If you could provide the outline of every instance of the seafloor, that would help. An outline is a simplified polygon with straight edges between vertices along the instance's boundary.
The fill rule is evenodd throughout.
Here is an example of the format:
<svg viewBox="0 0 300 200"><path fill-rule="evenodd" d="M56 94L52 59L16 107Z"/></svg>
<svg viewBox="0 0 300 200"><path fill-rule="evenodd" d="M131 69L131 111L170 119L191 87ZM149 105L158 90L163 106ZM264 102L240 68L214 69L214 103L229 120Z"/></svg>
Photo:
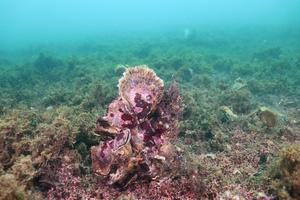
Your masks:
<svg viewBox="0 0 300 200"><path fill-rule="evenodd" d="M241 30L239 32L205 31L190 31L189 35L173 34L151 34L144 36L134 36L126 35L81 42L70 42L26 48L18 51L0 51L0 199L241 199L300 199L300 44L299 35L280 32ZM103 184L103 180L92 172L91 167L90 148L104 138L94 133L97 118L104 114L110 102L116 97L118 92L117 83L125 68L146 63L168 85L175 79L178 83L184 103L182 119L178 125L180 129L179 137L175 144L183 153L185 162L183 172L173 179L156 181L146 180L137 180L125 189Z"/></svg>

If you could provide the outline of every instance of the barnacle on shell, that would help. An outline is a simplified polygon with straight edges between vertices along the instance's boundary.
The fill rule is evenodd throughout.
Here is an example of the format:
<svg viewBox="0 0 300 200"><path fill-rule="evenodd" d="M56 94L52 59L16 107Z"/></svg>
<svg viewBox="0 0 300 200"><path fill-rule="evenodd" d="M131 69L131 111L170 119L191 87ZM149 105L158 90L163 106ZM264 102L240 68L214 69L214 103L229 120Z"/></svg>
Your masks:
<svg viewBox="0 0 300 200"><path fill-rule="evenodd" d="M137 66L132 68L128 68L124 73L122 78L119 81L119 93L122 99L126 100L133 112L136 113L138 118L143 118L148 115L152 111L153 111L162 98L163 95L164 85L163 81L159 78L153 70L149 68L145 65L140 65L142 66Z"/></svg>

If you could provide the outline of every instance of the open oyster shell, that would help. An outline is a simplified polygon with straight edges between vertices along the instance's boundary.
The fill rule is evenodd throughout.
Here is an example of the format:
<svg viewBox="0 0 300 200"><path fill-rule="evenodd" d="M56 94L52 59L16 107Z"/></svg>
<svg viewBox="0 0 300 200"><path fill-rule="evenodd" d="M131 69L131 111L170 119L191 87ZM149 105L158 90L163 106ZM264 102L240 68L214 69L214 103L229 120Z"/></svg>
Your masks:
<svg viewBox="0 0 300 200"><path fill-rule="evenodd" d="M119 93L122 99L124 99L129 105L132 111L136 114L139 119L145 118L150 112L154 110L157 105L160 101L163 95L164 85L163 81L159 78L153 70L149 68L145 65L140 65L142 66L137 66L132 68L128 68L124 73L123 77L119 81Z"/></svg>

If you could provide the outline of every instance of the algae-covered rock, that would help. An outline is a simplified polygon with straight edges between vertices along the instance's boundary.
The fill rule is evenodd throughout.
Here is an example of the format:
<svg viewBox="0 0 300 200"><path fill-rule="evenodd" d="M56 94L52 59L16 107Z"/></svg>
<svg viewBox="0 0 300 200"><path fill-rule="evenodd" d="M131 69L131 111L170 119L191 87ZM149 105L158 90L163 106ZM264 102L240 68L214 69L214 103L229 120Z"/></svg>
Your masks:
<svg viewBox="0 0 300 200"><path fill-rule="evenodd" d="M183 81L187 81L191 80L192 76L193 78L194 73L193 69L185 66L181 67L180 67L177 72L176 75L179 79L179 80Z"/></svg>
<svg viewBox="0 0 300 200"><path fill-rule="evenodd" d="M234 113L233 112L228 106L222 106L221 105L220 110L222 114L221 119L222 122L229 121L233 121L239 117Z"/></svg>
<svg viewBox="0 0 300 200"><path fill-rule="evenodd" d="M6 174L1 176L0 177L0 199L3 200L22 200L27 199L23 187L18 186L18 183L14 175L10 174Z"/></svg>
<svg viewBox="0 0 300 200"><path fill-rule="evenodd" d="M273 192L277 195L279 199L288 200L296 200L300 199L300 144L293 144L282 149L280 153L280 157L276 161L270 168L271 187Z"/></svg>
<svg viewBox="0 0 300 200"><path fill-rule="evenodd" d="M231 107L232 107L233 111L234 112L238 114L246 114L250 112L254 107L254 103L252 101L252 95L250 91L246 88L244 87L237 90L232 90L225 94L221 97L221 104Z"/></svg>
<svg viewBox="0 0 300 200"><path fill-rule="evenodd" d="M25 157L20 157L15 163L12 167L12 171L15 176L17 180L25 184L27 184L32 180L34 175L35 175L35 170L33 166L32 159L31 161L31 156L27 156Z"/></svg>
<svg viewBox="0 0 300 200"><path fill-rule="evenodd" d="M31 159L31 156L27 156L25 157L20 157L11 168L10 173L3 174L0 178L0 199L11 200L24 200L29 198L28 195L28 190L32 185L32 180L35 173L35 169L33 167Z"/></svg>
<svg viewBox="0 0 300 200"><path fill-rule="evenodd" d="M277 123L278 119L279 113L276 112L266 107L260 107L258 112L260 119L264 125L266 125L268 127L275 127Z"/></svg>

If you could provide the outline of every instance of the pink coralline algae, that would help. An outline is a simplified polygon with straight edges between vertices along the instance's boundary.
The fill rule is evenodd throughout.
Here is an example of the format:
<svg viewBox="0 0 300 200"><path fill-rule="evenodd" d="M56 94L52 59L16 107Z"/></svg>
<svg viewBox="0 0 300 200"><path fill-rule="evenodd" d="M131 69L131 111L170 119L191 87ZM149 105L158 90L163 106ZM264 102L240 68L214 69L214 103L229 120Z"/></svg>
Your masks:
<svg viewBox="0 0 300 200"><path fill-rule="evenodd" d="M173 176L179 171L180 165L181 151L173 143L177 136L178 132L178 121L182 112L182 100L175 82L165 91L163 81L156 75L154 71L145 66L139 66L125 70L123 77L119 81L119 97L109 105L106 116L101 117L97 120L96 133L106 136L107 140L100 143L100 145L91 148L92 168L95 173L104 177L108 185L113 185L122 188L126 187L131 183L137 180L160 180Z"/></svg>

